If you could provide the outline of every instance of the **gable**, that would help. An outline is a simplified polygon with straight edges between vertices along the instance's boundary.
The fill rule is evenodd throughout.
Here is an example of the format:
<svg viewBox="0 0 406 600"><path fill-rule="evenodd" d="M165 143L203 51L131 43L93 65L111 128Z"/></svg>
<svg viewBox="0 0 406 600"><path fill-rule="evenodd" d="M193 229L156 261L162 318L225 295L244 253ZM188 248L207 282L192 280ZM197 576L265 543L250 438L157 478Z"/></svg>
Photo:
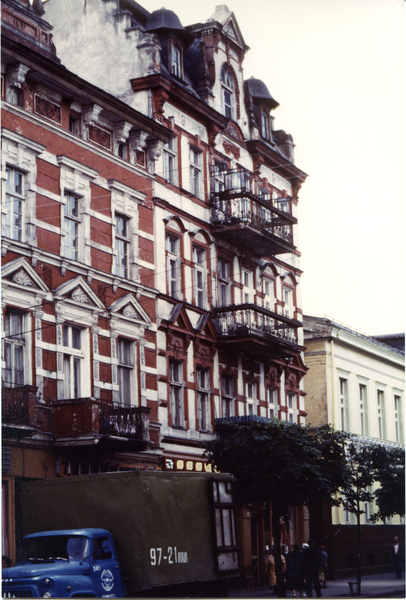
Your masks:
<svg viewBox="0 0 406 600"><path fill-rule="evenodd" d="M145 325L150 325L151 320L139 301L130 293L120 298L111 304L108 310L116 316L122 318Z"/></svg>
<svg viewBox="0 0 406 600"><path fill-rule="evenodd" d="M61 300L69 301L76 304L85 305L97 310L101 311L105 309L104 305L97 295L86 281L80 276L78 276L64 283L55 290L54 289L54 294Z"/></svg>
<svg viewBox="0 0 406 600"><path fill-rule="evenodd" d="M24 288L32 288L32 291L36 293L48 293L49 289L45 282L26 259L21 257L10 262L3 266L2 271L2 278L3 286L7 285L7 283Z"/></svg>

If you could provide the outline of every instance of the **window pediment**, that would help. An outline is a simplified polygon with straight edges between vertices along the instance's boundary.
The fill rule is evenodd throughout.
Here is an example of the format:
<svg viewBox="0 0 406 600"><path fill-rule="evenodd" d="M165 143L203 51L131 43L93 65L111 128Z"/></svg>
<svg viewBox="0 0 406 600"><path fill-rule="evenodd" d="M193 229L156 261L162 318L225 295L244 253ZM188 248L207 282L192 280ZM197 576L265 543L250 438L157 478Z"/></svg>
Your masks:
<svg viewBox="0 0 406 600"><path fill-rule="evenodd" d="M86 306L94 310L100 311L104 311L105 307L97 295L86 281L80 276L66 282L57 288L54 292L58 299Z"/></svg>
<svg viewBox="0 0 406 600"><path fill-rule="evenodd" d="M148 327L151 323L151 320L139 301L131 294L127 294L110 305L109 310L115 318L126 319Z"/></svg>
<svg viewBox="0 0 406 600"><path fill-rule="evenodd" d="M17 286L22 286L25 288L31 288L36 292L48 293L49 289L45 282L43 280L28 262L25 258L18 258L5 265L2 270L3 285L7 285L6 282L14 284Z"/></svg>

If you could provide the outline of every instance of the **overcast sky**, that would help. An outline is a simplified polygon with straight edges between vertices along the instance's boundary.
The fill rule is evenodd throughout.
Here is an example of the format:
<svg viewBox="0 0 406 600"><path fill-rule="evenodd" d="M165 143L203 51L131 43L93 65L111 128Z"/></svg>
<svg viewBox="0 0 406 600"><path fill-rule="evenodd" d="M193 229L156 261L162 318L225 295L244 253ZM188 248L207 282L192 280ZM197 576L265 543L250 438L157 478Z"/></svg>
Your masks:
<svg viewBox="0 0 406 600"><path fill-rule="evenodd" d="M276 129L284 129L294 137L296 165L309 175L299 195L299 248L302 253L302 298L305 314L330 317L369 335L404 332L403 165L402 35L403 21L403 0L227 0L226 4L235 14L246 43L250 48L244 63L244 78L252 76L262 79L280 105L274 112ZM151 12L163 6L176 12L183 25L205 21L213 14L217 3L198 0L144 0L141 4Z"/></svg>

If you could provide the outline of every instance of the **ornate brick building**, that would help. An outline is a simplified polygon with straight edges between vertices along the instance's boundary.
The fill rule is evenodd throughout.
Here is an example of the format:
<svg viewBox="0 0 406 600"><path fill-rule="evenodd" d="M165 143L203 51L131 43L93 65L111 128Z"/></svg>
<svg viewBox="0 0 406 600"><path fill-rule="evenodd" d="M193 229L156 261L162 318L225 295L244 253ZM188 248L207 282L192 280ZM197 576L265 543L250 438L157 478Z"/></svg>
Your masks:
<svg viewBox="0 0 406 600"><path fill-rule="evenodd" d="M294 164L292 136L274 128L272 111L279 105L259 78L244 80L243 59L248 49L234 14L222 4L206 23L183 27L174 12L164 9L150 13L133 0L50 0L43 6L41 0L4 0L2 7L3 145L2 259L3 263L3 482L7 510L4 533L4 550L15 556L14 507L20 479L139 468L194 471L210 470L203 458L203 443L215 435L216 420L276 418L305 423L302 347L299 252L296 247L298 191L307 176ZM262 507L241 511L242 569L246 577L271 541ZM301 525L291 528L291 541L300 540ZM67 30L75 32L75 45L81 52L73 52Z"/></svg>

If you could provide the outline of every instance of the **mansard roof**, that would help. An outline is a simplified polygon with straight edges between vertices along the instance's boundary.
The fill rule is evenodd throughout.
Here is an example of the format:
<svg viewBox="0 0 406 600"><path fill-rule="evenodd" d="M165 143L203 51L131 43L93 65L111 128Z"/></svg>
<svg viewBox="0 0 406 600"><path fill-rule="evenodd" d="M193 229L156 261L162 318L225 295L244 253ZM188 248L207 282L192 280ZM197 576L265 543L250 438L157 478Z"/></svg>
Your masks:
<svg viewBox="0 0 406 600"><path fill-rule="evenodd" d="M276 108L279 104L272 96L264 82L262 80L252 77L251 77L245 82L249 92L253 98L264 100L272 107L270 108Z"/></svg>
<svg viewBox="0 0 406 600"><path fill-rule="evenodd" d="M192 41L192 37L182 25L177 15L171 10L166 9L163 7L152 12L147 19L145 26L145 32L170 31L176 31L183 41L188 44Z"/></svg>

